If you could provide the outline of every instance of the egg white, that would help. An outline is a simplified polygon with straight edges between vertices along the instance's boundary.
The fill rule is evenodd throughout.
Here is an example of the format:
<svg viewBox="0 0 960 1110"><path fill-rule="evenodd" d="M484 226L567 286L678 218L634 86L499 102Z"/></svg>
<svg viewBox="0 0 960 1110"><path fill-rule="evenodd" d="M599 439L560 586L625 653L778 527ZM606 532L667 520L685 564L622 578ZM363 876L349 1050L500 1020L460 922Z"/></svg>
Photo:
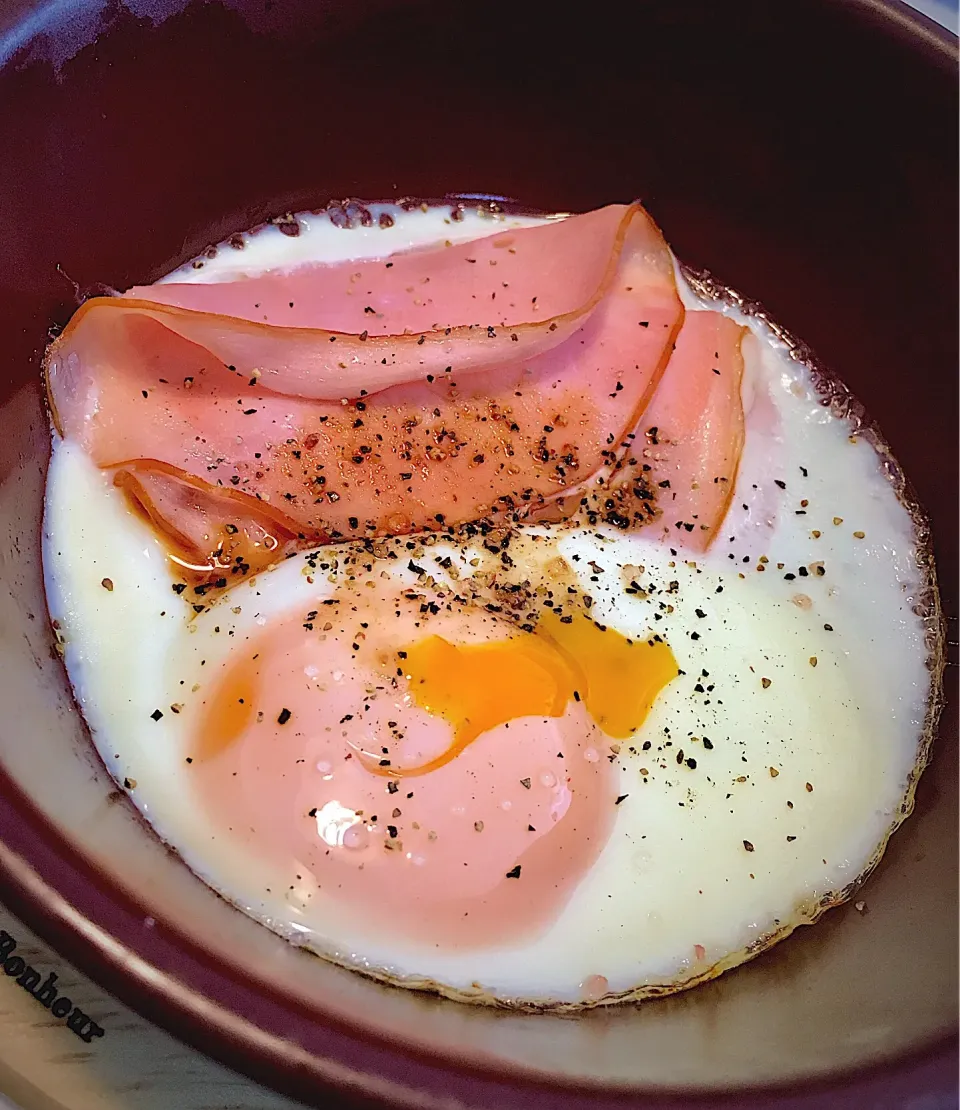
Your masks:
<svg viewBox="0 0 960 1110"><path fill-rule="evenodd" d="M710 554L693 562L644 537L599 529L559 529L555 541L603 622L631 636L654 629L668 640L684 674L665 688L638 734L621 745L616 764L622 794L613 835L552 926L533 941L466 952L401 941L321 892L303 891L235 847L200 804L189 773L190 698L210 682L236 645L285 612L335 586L296 557L237 587L207 611L196 615L172 589L175 579L156 537L76 446L56 440L48 478L44 539L45 584L71 682L101 757L155 829L207 883L265 924L333 959L413 985L429 983L465 996L527 1002L577 1003L600 975L609 994L679 985L742 958L752 945L813 917L820 899L847 886L870 864L899 810L916 760L930 688L922 621L913 611L920 585L910 522L870 445L850 439L845 423L821 404L807 372L754 320L755 338L747 344L747 441L730 515ZM318 219L293 240L268 227L256 235L259 269L291 262L291 242L301 258L364 255L375 229L363 229L363 243ZM391 211L403 244L449 236L443 214ZM224 248L200 270L179 272L214 280ZM474 216L471 234L490 233L487 221ZM468 567L470 552L450 547L450 556ZM648 595L624 592L632 578ZM797 573L820 562L826 573ZM703 307L685 290L691 310Z"/></svg>

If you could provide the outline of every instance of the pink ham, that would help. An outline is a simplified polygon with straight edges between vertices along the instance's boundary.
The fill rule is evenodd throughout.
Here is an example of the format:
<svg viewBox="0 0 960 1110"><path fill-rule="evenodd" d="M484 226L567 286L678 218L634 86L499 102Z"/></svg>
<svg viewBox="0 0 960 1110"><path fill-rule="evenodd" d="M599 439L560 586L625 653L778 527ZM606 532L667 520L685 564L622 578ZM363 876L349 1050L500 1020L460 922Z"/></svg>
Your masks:
<svg viewBox="0 0 960 1110"><path fill-rule="evenodd" d="M617 260L603 296L567 340L528 358L513 357L481 370L482 358L425 376L421 360L423 345L405 338L403 382L361 400L359 382L374 385L363 364L353 366L353 404L303 399L298 364L293 365L294 396L277 390L282 374L240 380L182 321L206 315L119 299L87 303L47 355L50 403L61 434L80 441L99 466L114 469L156 523L182 544L183 554L203 564L244 526L241 498L277 523L270 552L290 543L438 528L501 512L509 519L587 479L616 456L625 431L639 419L660 379L683 317L666 244L643 210L636 206L591 213L609 229L618 210L617 234L603 238L605 257ZM601 225L578 219L510 233L516 249L471 244L469 256L487 260L488 290L494 292L506 270L488 265L493 251L506 251L507 266L520 267L525 236L563 234L556 260L571 259L570 228L596 243ZM529 292L545 276L538 246L533 276L514 273L515 286ZM454 291L448 316L441 302L430 311L442 320L462 320L464 294ZM271 328L315 347L334 344L305 328ZM575 299L568 293L541 294L555 317ZM226 328L235 344L254 326L235 320ZM486 333L465 335L464 344L487 347ZM553 286L568 286L568 275L558 268L551 274ZM198 537L196 520L183 520L185 508L206 521ZM231 284L243 302L250 279ZM463 273L472 282L478 263L463 263ZM339 307L338 323L348 323L349 310ZM419 267L434 251L415 255Z"/></svg>
<svg viewBox="0 0 960 1110"><path fill-rule="evenodd" d="M741 342L747 329L715 311L688 312L667 371L638 427L637 443L644 444L638 455L651 469L645 473L649 485L656 489L656 504L661 512L654 525L665 541L698 552L708 548L725 516L734 491L745 434L741 388L743 369Z"/></svg>
<svg viewBox="0 0 960 1110"><path fill-rule="evenodd" d="M509 230L469 243L399 253L380 260L306 266L228 283L170 284L133 288L125 299L103 298L87 302L74 319L79 324L85 313L138 312L202 346L245 379L258 372L261 387L288 396L333 400L362 396L454 366L458 376L537 355L565 341L598 306L617 274L619 256L638 210L614 205L566 220L518 231Z"/></svg>
<svg viewBox="0 0 960 1110"><path fill-rule="evenodd" d="M617 768L604 757L609 741L576 702L559 717L523 716L485 731L458 754L427 774L405 776L400 764L418 765L452 746L453 733L448 722L410 702L405 681L394 678L397 653L426 634L419 599L406 598L377 574L324 612L328 628L320 638L299 610L237 647L229 667L199 689L200 713L184 716L191 729L191 773L205 811L249 853L315 897L331 897L372 921L387 920L392 933L430 945L468 949L512 942L539 933L553 921L605 846L616 814ZM452 605L429 620L429 630L459 643L502 640L514 631L484 612ZM360 757L377 736L376 760Z"/></svg>
<svg viewBox="0 0 960 1110"><path fill-rule="evenodd" d="M591 524L603 523L625 530L642 528L647 535L654 532L670 545L701 553L709 547L723 521L733 495L745 434L741 387L743 368L741 341L746 330L718 312L700 310L687 313L667 367L648 406L625 438L627 449L589 481L572 487L533 511L536 520L555 521L581 512Z"/></svg>

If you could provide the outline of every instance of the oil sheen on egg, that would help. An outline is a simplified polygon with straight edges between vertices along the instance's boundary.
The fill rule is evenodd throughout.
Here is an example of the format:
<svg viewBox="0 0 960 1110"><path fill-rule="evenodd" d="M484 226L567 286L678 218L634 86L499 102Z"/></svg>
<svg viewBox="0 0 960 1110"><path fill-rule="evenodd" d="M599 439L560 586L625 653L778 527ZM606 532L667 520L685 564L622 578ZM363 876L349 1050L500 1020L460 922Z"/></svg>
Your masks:
<svg viewBox="0 0 960 1110"><path fill-rule="evenodd" d="M528 1005L579 1005L675 990L737 964L840 898L871 865L910 806L931 693L914 528L873 448L822 403L808 371L755 319L745 347L746 444L730 513L707 555L690 560L648 536L582 527L522 527L511 542L513 573L477 542L393 540L369 550L342 544L289 559L194 613L155 535L78 448L56 441L48 479L44 539L47 594L79 705L105 764L156 830L210 886L271 928L333 960L406 985L429 986L456 997ZM296 239L269 227L175 275L178 280L215 280L308 260L374 256L420 243L490 234L492 217L389 209L390 227L339 229L325 216L304 216ZM521 643L490 594L493 571L567 607ZM586 610L611 633L601 645L580 622Z"/></svg>

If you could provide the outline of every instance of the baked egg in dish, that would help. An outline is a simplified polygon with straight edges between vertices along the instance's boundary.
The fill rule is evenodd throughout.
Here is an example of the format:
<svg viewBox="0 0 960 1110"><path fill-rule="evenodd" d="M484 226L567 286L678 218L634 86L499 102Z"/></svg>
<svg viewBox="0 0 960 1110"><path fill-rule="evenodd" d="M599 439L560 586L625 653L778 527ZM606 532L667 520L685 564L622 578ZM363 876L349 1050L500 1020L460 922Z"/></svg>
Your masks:
<svg viewBox="0 0 960 1110"><path fill-rule="evenodd" d="M44 572L50 614L77 703L104 764L158 834L212 889L292 942L371 976L469 1001L561 1010L660 995L695 985L743 962L855 893L910 810L940 708L941 624L926 524L886 446L847 392L756 307L679 265L641 205L615 205L580 215L527 215L497 203L460 200L442 204L343 204L239 234L156 284L86 301L47 352L45 370L54 432L44 514Z"/></svg>

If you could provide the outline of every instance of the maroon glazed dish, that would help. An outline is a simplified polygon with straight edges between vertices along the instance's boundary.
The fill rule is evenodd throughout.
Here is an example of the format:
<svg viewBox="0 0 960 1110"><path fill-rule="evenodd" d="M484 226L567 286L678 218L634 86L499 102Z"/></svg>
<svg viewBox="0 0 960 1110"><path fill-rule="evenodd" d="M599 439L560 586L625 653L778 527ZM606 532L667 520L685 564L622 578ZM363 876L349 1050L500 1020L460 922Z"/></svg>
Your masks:
<svg viewBox="0 0 960 1110"><path fill-rule="evenodd" d="M139 823L96 759L76 714L45 624L37 547L47 432L38 383L39 358L51 327L63 324L76 306L74 291L142 284L229 234L279 212L322 206L331 199L484 191L550 209L585 209L639 193L680 255L757 300L846 380L880 424L933 521L945 610L956 616L956 119L955 44L898 6L807 2L773 16L764 4L609 6L582 24L547 23L533 5L477 14L428 3L153 5L149 17L120 6L19 4L0 19L0 258L4 404L0 476L15 495L2 539L3 649L1 742L0 898L123 999L194 1044L274 1086L323 1104L330 1085L392 1105L657 1105L663 1101L816 1105L831 1091L837 1104L899 1105L906 1091L950 1093L956 982L956 670L948 669L948 706L912 819L895 839L869 887L869 914L846 908L740 971L682 997L569 1019L488 1011L388 989L303 955L218 900Z"/></svg>

